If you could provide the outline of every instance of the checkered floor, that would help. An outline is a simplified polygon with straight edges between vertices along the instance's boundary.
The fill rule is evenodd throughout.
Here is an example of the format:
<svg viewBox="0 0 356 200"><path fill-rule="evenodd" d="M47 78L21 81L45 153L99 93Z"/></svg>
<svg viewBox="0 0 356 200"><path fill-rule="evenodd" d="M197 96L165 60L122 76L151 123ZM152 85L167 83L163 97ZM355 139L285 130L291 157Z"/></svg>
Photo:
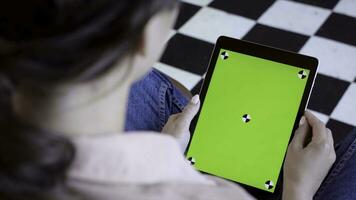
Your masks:
<svg viewBox="0 0 356 200"><path fill-rule="evenodd" d="M297 0L293 1L287 0L184 0L178 20L171 35L167 48L159 63L154 66L176 79L195 93L198 93L205 73L214 44L219 35L225 35L259 43L317 57L320 62L319 71L308 108L312 111L334 131L336 137L341 138L356 126L356 0Z"/></svg>

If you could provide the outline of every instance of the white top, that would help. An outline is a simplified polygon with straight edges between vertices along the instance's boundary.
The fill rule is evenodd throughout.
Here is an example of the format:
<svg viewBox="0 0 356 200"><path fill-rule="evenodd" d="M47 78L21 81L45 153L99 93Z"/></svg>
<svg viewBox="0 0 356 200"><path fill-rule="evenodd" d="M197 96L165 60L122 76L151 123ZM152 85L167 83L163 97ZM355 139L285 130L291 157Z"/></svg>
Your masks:
<svg viewBox="0 0 356 200"><path fill-rule="evenodd" d="M131 199L163 199L176 200L185 199L189 200L206 199L228 200L230 199L249 200L254 199L237 185L224 180L209 176L203 175L196 171L185 159L176 140L172 137L167 135L154 133L142 132L141 133L123 134L111 134L96 136L84 136L71 138L76 147L76 158L69 172L69 185L79 190L83 194L89 195L95 199L105 200L118 199L122 200Z"/></svg>

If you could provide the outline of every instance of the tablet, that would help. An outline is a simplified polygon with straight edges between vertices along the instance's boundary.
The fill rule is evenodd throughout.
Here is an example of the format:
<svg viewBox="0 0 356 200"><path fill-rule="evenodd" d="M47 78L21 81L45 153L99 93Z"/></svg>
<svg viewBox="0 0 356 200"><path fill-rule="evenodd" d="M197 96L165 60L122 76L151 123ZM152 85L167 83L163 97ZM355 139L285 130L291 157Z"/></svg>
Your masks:
<svg viewBox="0 0 356 200"><path fill-rule="evenodd" d="M201 108L191 127L192 136L186 154L187 159L197 170L236 182L242 185L251 193L256 196L274 195L280 192L282 169L288 145L293 135L294 130L298 127L299 121L305 110L316 74L318 62L315 58L226 37L220 37L215 46L203 86L200 93L201 99Z"/></svg>

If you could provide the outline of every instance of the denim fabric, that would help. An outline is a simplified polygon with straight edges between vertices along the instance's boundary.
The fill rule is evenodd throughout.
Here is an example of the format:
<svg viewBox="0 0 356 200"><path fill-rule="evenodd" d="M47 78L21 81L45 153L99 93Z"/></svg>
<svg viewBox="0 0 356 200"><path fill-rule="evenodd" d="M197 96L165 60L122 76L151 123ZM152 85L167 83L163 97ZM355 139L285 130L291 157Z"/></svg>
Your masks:
<svg viewBox="0 0 356 200"><path fill-rule="evenodd" d="M188 102L188 101L177 88L175 88L169 79L159 71L154 69L141 80L132 86L129 96L128 107L126 118L125 131L153 131L160 132L168 120L170 115L181 112Z"/></svg>
<svg viewBox="0 0 356 200"><path fill-rule="evenodd" d="M356 200L356 129L354 129L340 144L336 145L336 151L337 159L325 180L314 197L314 200Z"/></svg>

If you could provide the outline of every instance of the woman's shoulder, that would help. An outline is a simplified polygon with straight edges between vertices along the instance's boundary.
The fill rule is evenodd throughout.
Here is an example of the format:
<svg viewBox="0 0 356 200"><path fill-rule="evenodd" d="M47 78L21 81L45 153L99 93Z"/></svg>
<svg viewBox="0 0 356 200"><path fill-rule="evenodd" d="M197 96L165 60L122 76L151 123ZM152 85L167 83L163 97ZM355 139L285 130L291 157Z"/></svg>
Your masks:
<svg viewBox="0 0 356 200"><path fill-rule="evenodd" d="M76 190L91 197L95 197L95 199L110 200L118 199L125 200L134 200L138 199L147 200L158 200L162 199L177 200L222 200L220 199L229 200L253 200L255 199L243 189L237 185L227 181L214 177L207 177L217 184L201 184L186 182L181 182L171 181L154 184L126 184L104 185L100 185L89 183L84 183L72 182L71 185Z"/></svg>
<svg viewBox="0 0 356 200"><path fill-rule="evenodd" d="M76 147L77 155L69 174L71 178L104 183L156 183L169 180L186 181L202 183L207 180L203 177L188 164L184 157L176 140L170 136L157 133L147 132L138 132L140 133L122 134L112 134L104 136L81 137L73 138L73 142Z"/></svg>
<svg viewBox="0 0 356 200"><path fill-rule="evenodd" d="M181 152L178 144L174 138L170 136L157 133L147 132L139 132L128 134L116 134L104 136L79 138L73 140L77 148L77 158L69 174L69 183L75 188L99 199L166 199L177 200L184 199L188 200L211 199L231 199L248 200L252 199L245 191L233 183L214 177L203 175L196 171L185 159Z"/></svg>

